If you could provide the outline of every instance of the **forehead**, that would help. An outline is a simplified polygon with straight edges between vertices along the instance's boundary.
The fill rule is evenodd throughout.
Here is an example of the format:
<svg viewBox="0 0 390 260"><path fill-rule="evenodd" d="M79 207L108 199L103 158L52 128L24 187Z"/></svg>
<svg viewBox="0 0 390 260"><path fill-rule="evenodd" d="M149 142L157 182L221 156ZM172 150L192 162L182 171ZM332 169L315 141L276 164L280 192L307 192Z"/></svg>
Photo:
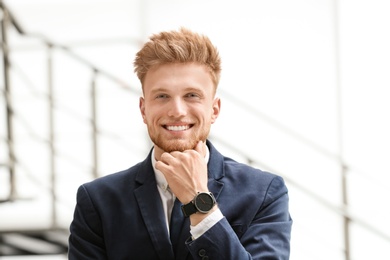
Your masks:
<svg viewBox="0 0 390 260"><path fill-rule="evenodd" d="M146 74L143 84L143 88L144 92L154 91L158 89L163 89L175 91L179 91L188 88L197 89L205 91L209 91L214 92L215 88L212 79L211 75L206 66L196 63L171 63L167 64L164 64L152 67Z"/></svg>

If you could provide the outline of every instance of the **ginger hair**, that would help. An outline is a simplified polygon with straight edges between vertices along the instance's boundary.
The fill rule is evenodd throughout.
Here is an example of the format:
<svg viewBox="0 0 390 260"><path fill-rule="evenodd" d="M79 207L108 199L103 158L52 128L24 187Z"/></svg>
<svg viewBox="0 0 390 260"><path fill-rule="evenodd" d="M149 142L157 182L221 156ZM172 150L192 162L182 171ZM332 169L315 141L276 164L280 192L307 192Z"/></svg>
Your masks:
<svg viewBox="0 0 390 260"><path fill-rule="evenodd" d="M182 27L177 31L167 31L152 35L149 39L137 53L134 63L134 70L142 85L143 85L146 74L152 67L170 63L197 63L206 66L209 71L215 87L214 92L215 92L219 82L221 71L221 61L219 53L216 47L213 45L208 37L191 31L188 29Z"/></svg>

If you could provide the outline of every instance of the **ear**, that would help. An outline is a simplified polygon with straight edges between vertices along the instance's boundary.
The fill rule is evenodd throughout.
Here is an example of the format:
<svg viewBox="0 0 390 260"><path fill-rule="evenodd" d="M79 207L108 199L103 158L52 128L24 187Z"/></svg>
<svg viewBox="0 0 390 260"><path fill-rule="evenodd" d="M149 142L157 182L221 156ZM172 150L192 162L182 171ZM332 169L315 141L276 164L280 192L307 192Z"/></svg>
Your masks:
<svg viewBox="0 0 390 260"><path fill-rule="evenodd" d="M143 120L143 121L146 125L145 107L145 101L143 97L140 97L139 102L139 107Z"/></svg>
<svg viewBox="0 0 390 260"><path fill-rule="evenodd" d="M219 99L218 97L214 99L212 108L213 110L211 123L214 123L218 117L220 113L221 103L220 97Z"/></svg>

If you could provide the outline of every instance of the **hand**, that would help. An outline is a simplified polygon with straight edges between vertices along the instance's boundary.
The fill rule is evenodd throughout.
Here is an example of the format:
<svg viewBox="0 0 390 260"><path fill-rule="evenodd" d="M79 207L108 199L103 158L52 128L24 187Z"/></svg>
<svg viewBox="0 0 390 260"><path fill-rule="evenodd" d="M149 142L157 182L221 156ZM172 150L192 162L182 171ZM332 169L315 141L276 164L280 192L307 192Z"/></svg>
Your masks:
<svg viewBox="0 0 390 260"><path fill-rule="evenodd" d="M163 153L159 161L156 162L156 169L160 170L164 175L171 190L183 204L189 203L199 191L208 192L207 182L208 180L207 165L204 158L206 153L206 145L200 140L194 149L181 152L176 151L169 153Z"/></svg>

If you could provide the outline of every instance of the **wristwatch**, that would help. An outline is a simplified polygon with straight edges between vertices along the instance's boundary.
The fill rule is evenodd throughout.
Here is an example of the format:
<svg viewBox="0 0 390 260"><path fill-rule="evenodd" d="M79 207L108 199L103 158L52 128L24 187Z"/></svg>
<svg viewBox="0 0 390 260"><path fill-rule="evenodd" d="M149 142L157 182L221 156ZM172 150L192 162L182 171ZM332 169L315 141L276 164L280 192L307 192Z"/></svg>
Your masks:
<svg viewBox="0 0 390 260"><path fill-rule="evenodd" d="M193 214L197 212L203 213L207 213L213 208L216 203L216 201L212 193L210 192L198 192L198 193L192 201L187 204L181 206L182 211L185 217L188 217Z"/></svg>

